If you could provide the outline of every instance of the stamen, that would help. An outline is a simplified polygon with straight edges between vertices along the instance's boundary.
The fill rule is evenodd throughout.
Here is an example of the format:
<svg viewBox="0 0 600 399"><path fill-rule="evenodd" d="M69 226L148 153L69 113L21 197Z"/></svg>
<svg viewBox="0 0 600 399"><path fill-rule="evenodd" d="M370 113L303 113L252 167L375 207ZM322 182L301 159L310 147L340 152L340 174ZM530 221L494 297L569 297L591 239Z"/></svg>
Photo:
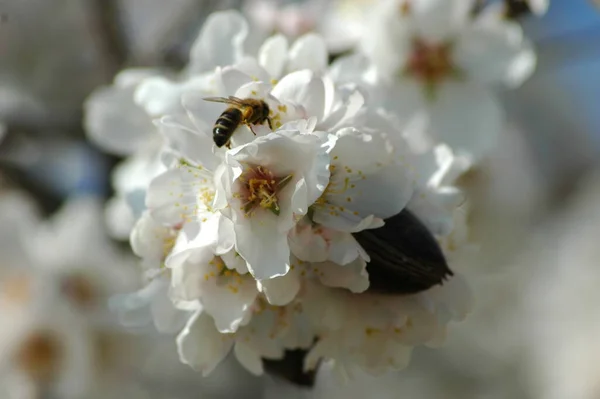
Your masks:
<svg viewBox="0 0 600 399"><path fill-rule="evenodd" d="M236 198L245 199L241 208L247 217L251 216L257 207L270 210L276 215L280 215L280 208L278 202L278 194L293 178L292 174L286 176L282 178L275 177L272 172L261 166L256 166L248 165L246 170L239 180L243 184L242 193L237 193Z"/></svg>

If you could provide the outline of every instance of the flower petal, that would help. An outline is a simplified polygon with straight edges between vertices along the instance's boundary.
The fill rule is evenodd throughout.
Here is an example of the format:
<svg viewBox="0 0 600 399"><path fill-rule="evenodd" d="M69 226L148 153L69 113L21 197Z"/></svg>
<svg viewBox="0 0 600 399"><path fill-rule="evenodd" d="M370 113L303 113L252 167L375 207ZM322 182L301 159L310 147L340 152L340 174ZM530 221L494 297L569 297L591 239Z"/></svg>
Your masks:
<svg viewBox="0 0 600 399"><path fill-rule="evenodd" d="M191 217L196 208L197 193L194 189L197 184L197 177L194 176L195 171L190 172L187 168L171 169L157 177L151 183L146 198L146 204L153 218L157 221L172 226L176 225Z"/></svg>
<svg viewBox="0 0 600 399"><path fill-rule="evenodd" d="M503 21L484 25L480 24L468 27L462 31L454 52L455 61L461 69L463 69L469 78L485 83L509 82L513 87L521 83L531 75L535 67L535 54L528 42L524 39L522 29L518 24Z"/></svg>
<svg viewBox="0 0 600 399"><path fill-rule="evenodd" d="M177 344L179 357L182 362L189 365L196 370L201 372L204 377L210 374L229 352L232 346L232 341L218 332L215 327L212 318L199 309L194 314L188 321L184 329L177 337Z"/></svg>
<svg viewBox="0 0 600 399"><path fill-rule="evenodd" d="M470 17L470 13L473 8L474 0L422 0L411 2L411 9L408 17L412 20L413 25L418 31L421 38L432 42L439 42L450 38L467 24Z"/></svg>
<svg viewBox="0 0 600 399"><path fill-rule="evenodd" d="M297 71L307 69L320 74L326 70L328 63L328 52L326 44L321 36L313 33L309 33L298 38L292 46L289 53L288 72Z"/></svg>
<svg viewBox="0 0 600 399"><path fill-rule="evenodd" d="M235 275L231 277L221 278L219 283L213 278L214 283L210 284L203 284L202 302L207 313L214 317L216 328L223 333L234 333L242 323L248 319L252 312L252 306L258 293L255 280L248 275L244 276Z"/></svg>
<svg viewBox="0 0 600 399"><path fill-rule="evenodd" d="M287 101L303 106L308 116L315 116L320 122L323 118L325 103L325 86L323 80L315 75L311 70L304 70L291 73L287 75L275 86L271 92L272 95L282 102Z"/></svg>
<svg viewBox="0 0 600 399"><path fill-rule="evenodd" d="M180 123L178 119L170 116L166 116L161 118L158 124L161 134L167 139L170 149L174 150L177 154L193 163L200 164L209 171L214 171L221 160L212 152L213 143L212 134L206 134L203 132L197 132L186 126Z"/></svg>
<svg viewBox="0 0 600 399"><path fill-rule="evenodd" d="M449 145L459 156L468 155L477 160L488 150L494 146L503 124L504 116L501 108L491 92L475 83L461 82L448 82L440 92L437 101L431 106L430 123L431 132L437 136L442 141Z"/></svg>
<svg viewBox="0 0 600 399"><path fill-rule="evenodd" d="M211 70L218 66L222 66L234 64L243 54L243 45L248 33L248 28L247 23L242 15L236 11L224 11L211 14L206 20L200 33L193 45L190 52L190 61L188 69L191 74L205 72Z"/></svg>
<svg viewBox="0 0 600 399"><path fill-rule="evenodd" d="M135 104L133 98L135 86L126 88L116 87L107 87L96 90L86 101L84 105L85 116L84 121L86 131L90 140L102 148L114 154L121 155L127 155L137 150L155 133L156 129L144 109Z"/></svg>
<svg viewBox="0 0 600 399"><path fill-rule="evenodd" d="M285 275L290 270L290 261L289 263L290 252L287 240L287 235L279 232L277 227L278 221L275 215L265 213L265 216L258 219L254 217L244 221L235 223L236 243L236 251L246 260L248 269L256 279L262 280Z"/></svg>
<svg viewBox="0 0 600 399"><path fill-rule="evenodd" d="M300 279L297 272L291 270L286 275L266 280L261 280L257 282L260 291L264 293L269 303L276 306L284 306L290 303L296 296L300 289Z"/></svg>
<svg viewBox="0 0 600 399"><path fill-rule="evenodd" d="M252 350L250 346L240 341L237 341L234 347L234 351L236 358L248 371L254 375L258 376L263 374L263 364L261 358L256 351Z"/></svg>
<svg viewBox="0 0 600 399"><path fill-rule="evenodd" d="M358 256L354 261L342 266L333 262L315 263L313 268L318 269L317 273L322 284L330 287L345 288L355 293L361 293L368 289L369 285L369 276L366 269L366 261Z"/></svg>
<svg viewBox="0 0 600 399"><path fill-rule="evenodd" d="M267 39L260 48L258 54L258 61L261 66L267 70L267 71L273 79L277 79L282 76L287 62L288 46L288 40L282 35L278 34Z"/></svg>

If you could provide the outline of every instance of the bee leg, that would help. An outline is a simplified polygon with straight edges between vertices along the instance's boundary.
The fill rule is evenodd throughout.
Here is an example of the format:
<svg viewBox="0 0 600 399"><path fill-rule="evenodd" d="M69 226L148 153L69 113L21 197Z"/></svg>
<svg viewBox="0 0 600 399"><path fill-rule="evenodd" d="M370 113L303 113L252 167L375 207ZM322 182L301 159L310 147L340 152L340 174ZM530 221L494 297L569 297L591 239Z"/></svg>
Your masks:
<svg viewBox="0 0 600 399"><path fill-rule="evenodd" d="M229 141L224 145L228 148L226 149L231 149L231 141Z"/></svg>
<svg viewBox="0 0 600 399"><path fill-rule="evenodd" d="M256 134L253 129L251 124L246 125L248 126L252 133L256 136Z"/></svg>
<svg viewBox="0 0 600 399"><path fill-rule="evenodd" d="M267 117L266 119L269 127L272 131L273 129L272 122L270 118L271 117Z"/></svg>

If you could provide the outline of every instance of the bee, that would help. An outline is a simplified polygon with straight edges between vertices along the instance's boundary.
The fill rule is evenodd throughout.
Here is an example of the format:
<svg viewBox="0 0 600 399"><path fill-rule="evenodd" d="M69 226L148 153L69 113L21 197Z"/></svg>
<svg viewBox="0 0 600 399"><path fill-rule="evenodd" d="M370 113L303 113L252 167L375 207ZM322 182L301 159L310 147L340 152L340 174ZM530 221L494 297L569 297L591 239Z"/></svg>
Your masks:
<svg viewBox="0 0 600 399"><path fill-rule="evenodd" d="M269 114L270 110L268 104L262 100L249 98L242 99L232 96L226 97L212 97L204 98L205 101L224 103L230 105L218 118L213 128L213 139L218 148L226 145L230 149L230 139L234 132L240 124L244 124L248 126L253 133L256 134L250 125L258 124L262 124L266 121L272 130L272 123Z"/></svg>

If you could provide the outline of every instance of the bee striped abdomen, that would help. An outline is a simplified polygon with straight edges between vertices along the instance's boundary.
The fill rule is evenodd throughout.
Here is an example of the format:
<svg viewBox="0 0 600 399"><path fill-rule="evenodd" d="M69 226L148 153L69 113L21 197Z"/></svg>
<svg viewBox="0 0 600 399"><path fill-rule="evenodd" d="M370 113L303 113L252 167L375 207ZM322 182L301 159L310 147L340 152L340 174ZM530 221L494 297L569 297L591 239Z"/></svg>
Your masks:
<svg viewBox="0 0 600 399"><path fill-rule="evenodd" d="M217 120L214 126L213 131L213 136L215 144L219 147L221 147L227 143L231 137L233 133L241 122L242 118L242 114L241 110L237 108L232 107L225 110L220 116Z"/></svg>

